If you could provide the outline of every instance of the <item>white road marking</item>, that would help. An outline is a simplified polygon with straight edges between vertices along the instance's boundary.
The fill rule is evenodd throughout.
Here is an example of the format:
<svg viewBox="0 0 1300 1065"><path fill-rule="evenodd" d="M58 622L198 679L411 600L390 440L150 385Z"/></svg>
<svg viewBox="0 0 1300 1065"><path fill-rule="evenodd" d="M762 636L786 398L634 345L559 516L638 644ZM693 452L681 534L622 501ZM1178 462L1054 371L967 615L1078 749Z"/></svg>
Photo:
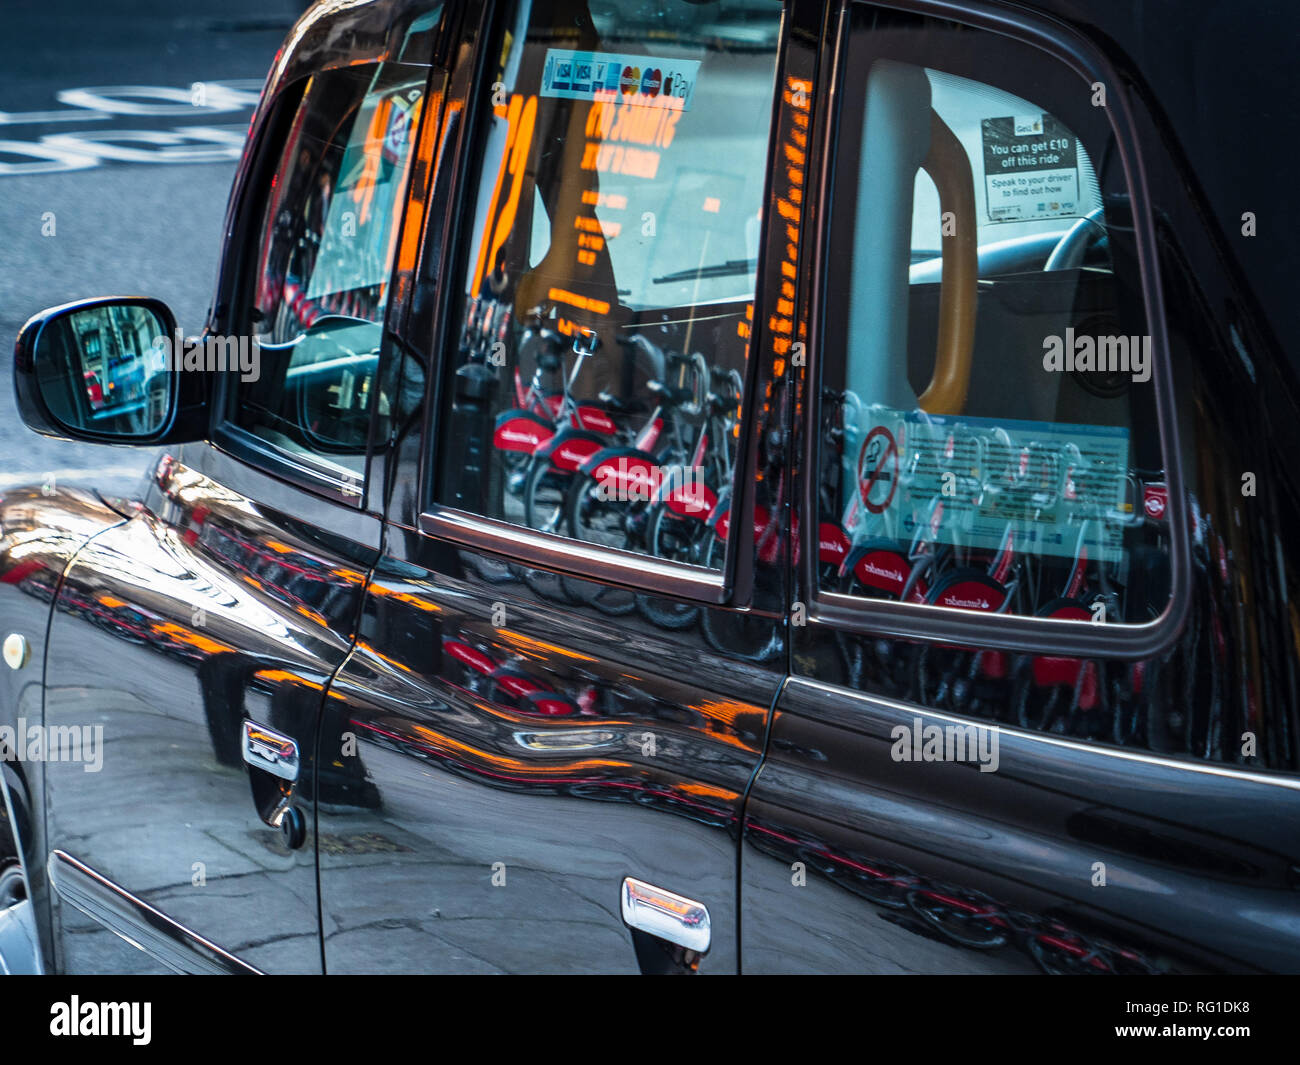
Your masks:
<svg viewBox="0 0 1300 1065"><path fill-rule="evenodd" d="M239 160L248 128L237 124L223 127L181 126L169 131L147 130L97 130L45 135L36 140L0 140L0 156L18 156L27 162L0 162L0 177L55 173L92 168L109 161L140 163L201 163ZM221 81L195 82L186 87L132 85L66 89L55 94L60 103L71 105L63 111L0 112L0 126L88 121L147 116L198 118L232 114L255 107L260 99L261 83L255 79L232 79ZM152 151L137 145L155 145Z"/></svg>
<svg viewBox="0 0 1300 1065"><path fill-rule="evenodd" d="M40 471L32 471L9 474L0 474L0 489L9 489L22 486L40 487L52 480L56 486L63 481L93 485L99 478L131 476L142 477L150 467L148 460L132 464L96 467L74 467Z"/></svg>
<svg viewBox="0 0 1300 1065"><path fill-rule="evenodd" d="M110 113L83 109L69 109L56 111L0 112L0 125L45 124L70 121L85 121L108 120L116 117Z"/></svg>

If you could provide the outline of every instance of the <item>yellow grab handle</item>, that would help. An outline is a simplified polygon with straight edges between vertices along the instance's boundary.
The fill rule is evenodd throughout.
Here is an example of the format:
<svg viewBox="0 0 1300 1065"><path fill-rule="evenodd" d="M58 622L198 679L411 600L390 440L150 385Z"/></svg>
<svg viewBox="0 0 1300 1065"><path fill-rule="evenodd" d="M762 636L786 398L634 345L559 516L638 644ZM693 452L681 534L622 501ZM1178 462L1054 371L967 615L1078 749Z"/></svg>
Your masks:
<svg viewBox="0 0 1300 1065"><path fill-rule="evenodd" d="M931 381L917 402L920 409L933 414L958 414L963 410L969 389L976 318L978 270L977 222L973 178L969 160L958 138L937 113L931 110L931 137L928 155L921 165L938 189L941 215L952 214L953 225L943 227L939 326L934 370Z"/></svg>

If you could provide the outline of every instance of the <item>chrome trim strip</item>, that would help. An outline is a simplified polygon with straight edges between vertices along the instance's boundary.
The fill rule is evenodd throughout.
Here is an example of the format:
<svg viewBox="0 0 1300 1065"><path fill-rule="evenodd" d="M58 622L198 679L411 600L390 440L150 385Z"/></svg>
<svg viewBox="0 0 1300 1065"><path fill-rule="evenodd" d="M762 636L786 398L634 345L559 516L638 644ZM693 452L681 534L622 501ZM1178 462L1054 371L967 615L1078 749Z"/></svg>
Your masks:
<svg viewBox="0 0 1300 1065"><path fill-rule="evenodd" d="M269 443L231 422L223 421L215 427L211 439L206 442L213 451L249 465L263 475L286 481L295 487L363 511L368 471L355 475L355 482L345 481L336 471L309 460L300 461L298 456Z"/></svg>
<svg viewBox="0 0 1300 1065"><path fill-rule="evenodd" d="M590 750L614 746L618 744L618 736L613 730L603 729L559 729L539 732L517 731L513 733L514 740L520 746L533 751L543 751L564 753L576 751Z"/></svg>
<svg viewBox="0 0 1300 1065"><path fill-rule="evenodd" d="M1110 758L1300 791L1300 778L1269 774L1223 765L1170 758L1153 753L1105 746L1100 743L1075 740L1051 735L1000 722L960 716L923 706L848 690L806 677L789 677L788 685L814 689L842 701L846 697L870 707L885 709L961 725L972 725L1041 744L1090 755L1102 755ZM782 709L781 713L791 713L802 718L802 712Z"/></svg>
<svg viewBox="0 0 1300 1065"><path fill-rule="evenodd" d="M426 534L525 563L531 563L584 579L606 581L650 592L719 604L726 601L729 593L722 572L668 562L651 556L610 549L597 549L588 544L436 505L433 510L420 515L420 530Z"/></svg>
<svg viewBox="0 0 1300 1065"><path fill-rule="evenodd" d="M159 911L61 850L50 852L47 867L49 880L60 898L177 973L207 975L262 975L259 971Z"/></svg>

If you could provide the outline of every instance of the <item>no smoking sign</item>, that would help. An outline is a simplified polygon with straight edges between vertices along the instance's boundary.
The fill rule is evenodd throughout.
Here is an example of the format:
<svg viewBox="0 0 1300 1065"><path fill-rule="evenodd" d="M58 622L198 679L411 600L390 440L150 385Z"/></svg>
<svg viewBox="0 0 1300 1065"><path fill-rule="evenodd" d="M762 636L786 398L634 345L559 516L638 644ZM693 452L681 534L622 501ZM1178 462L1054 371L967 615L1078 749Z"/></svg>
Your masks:
<svg viewBox="0 0 1300 1065"><path fill-rule="evenodd" d="M894 437L885 426L877 426L870 431L864 441L859 455L857 471L860 498L868 511L874 514L882 513L891 503L898 483L899 464L898 447Z"/></svg>

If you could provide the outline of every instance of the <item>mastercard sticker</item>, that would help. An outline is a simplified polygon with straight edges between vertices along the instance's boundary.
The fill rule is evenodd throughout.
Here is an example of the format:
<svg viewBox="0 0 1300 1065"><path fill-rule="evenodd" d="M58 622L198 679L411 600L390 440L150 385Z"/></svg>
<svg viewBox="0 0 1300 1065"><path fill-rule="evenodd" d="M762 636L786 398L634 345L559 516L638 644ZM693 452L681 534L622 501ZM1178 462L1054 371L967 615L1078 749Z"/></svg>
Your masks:
<svg viewBox="0 0 1300 1065"><path fill-rule="evenodd" d="M585 100L619 101L627 105L689 110L700 65L698 61L612 53L598 53L548 49L542 78L541 95L545 97Z"/></svg>

